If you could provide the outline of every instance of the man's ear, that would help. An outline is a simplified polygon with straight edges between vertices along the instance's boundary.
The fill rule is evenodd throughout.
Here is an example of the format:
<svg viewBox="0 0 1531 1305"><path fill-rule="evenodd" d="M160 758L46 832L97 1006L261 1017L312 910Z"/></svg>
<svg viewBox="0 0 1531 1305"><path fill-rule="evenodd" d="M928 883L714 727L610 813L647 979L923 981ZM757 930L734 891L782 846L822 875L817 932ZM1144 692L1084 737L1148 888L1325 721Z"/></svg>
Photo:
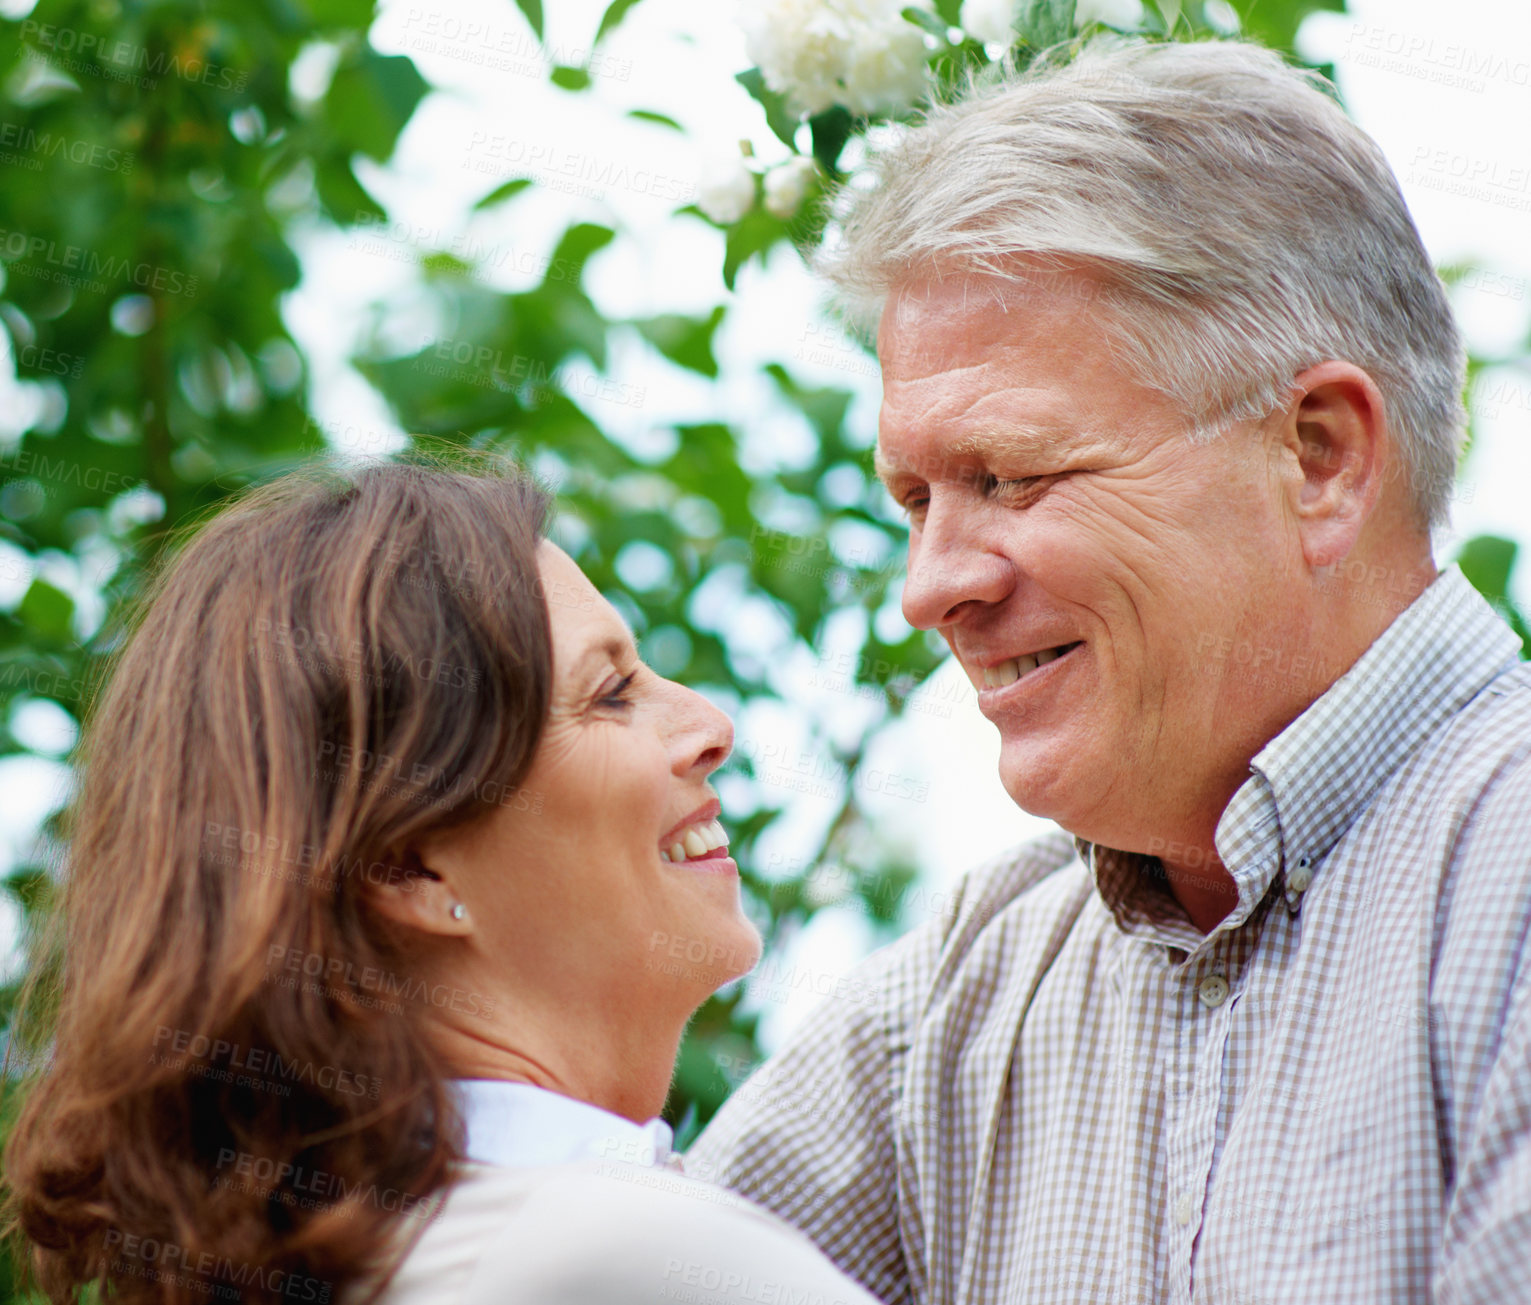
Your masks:
<svg viewBox="0 0 1531 1305"><path fill-rule="evenodd" d="M1301 474L1291 478L1289 503L1309 566L1316 568L1334 565L1352 551L1388 480L1398 478L1396 452L1388 434L1383 397L1368 373L1353 364L1331 359L1295 376L1279 434L1285 455Z"/></svg>
<svg viewBox="0 0 1531 1305"><path fill-rule="evenodd" d="M380 881L367 881L367 896L372 909L389 922L405 931L413 931L444 937L462 937L472 932L472 922L462 898L455 890L448 874L427 864L425 858L438 859L431 853L411 847L389 857L389 873Z"/></svg>

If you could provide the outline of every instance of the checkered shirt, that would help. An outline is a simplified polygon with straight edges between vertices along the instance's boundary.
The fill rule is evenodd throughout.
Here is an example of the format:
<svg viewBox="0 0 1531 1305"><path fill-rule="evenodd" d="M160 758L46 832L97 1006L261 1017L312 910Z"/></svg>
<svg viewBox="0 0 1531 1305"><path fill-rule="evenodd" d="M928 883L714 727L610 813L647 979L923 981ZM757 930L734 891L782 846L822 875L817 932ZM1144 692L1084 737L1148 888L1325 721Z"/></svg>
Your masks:
<svg viewBox="0 0 1531 1305"><path fill-rule="evenodd" d="M801 1228L882 1301L961 1305L1271 1305L1531 1303L1531 666L1517 660L1518 639L1452 566L1334 684L1258 754L1217 826L1217 851L1238 885L1238 906L1204 936L1168 894L1158 861L1051 834L968 874L954 907L878 953L734 1094L686 1158L687 1172L734 1187Z"/></svg>

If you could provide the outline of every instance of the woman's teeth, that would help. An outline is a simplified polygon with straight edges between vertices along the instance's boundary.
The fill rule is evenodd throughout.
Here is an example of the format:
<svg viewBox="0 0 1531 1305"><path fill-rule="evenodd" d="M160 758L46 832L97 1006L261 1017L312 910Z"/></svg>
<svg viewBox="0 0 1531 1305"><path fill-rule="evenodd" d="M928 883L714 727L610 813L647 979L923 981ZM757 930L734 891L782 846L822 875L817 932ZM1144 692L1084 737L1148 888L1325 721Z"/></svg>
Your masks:
<svg viewBox="0 0 1531 1305"><path fill-rule="evenodd" d="M1070 644L1040 651L1034 655L1027 655L982 668L983 688L1005 687L1023 676L1055 660L1076 645Z"/></svg>
<svg viewBox="0 0 1531 1305"><path fill-rule="evenodd" d="M714 819L687 828L681 837L665 848L660 849L660 859L667 862L675 863L703 856L708 852L728 846L728 837L718 820Z"/></svg>

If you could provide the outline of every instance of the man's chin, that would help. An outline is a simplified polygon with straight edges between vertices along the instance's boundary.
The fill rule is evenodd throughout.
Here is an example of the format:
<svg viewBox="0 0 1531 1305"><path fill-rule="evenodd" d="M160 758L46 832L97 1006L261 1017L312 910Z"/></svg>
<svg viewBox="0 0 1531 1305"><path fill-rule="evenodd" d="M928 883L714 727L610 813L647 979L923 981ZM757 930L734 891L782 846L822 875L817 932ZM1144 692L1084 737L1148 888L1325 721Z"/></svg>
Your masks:
<svg viewBox="0 0 1531 1305"><path fill-rule="evenodd" d="M1003 744L999 764L999 776L1004 789L1015 804L1029 815L1053 821L1068 829L1072 820L1081 818L1091 804L1090 794L1095 789L1091 766L1081 764L1081 754L1075 749L1039 749L1029 740L1023 745Z"/></svg>

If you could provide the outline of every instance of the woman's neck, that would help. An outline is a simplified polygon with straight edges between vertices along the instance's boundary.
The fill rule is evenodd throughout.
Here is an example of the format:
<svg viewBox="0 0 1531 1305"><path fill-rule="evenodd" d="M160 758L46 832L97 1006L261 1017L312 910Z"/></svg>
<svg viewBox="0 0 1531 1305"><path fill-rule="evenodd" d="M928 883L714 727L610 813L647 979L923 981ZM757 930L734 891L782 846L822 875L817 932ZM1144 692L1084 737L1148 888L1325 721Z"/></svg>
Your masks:
<svg viewBox="0 0 1531 1305"><path fill-rule="evenodd" d="M554 1034L536 1028L492 1026L479 1030L453 1025L438 1030L435 1040L455 1077L523 1082L586 1102L641 1124L661 1112L670 1086L684 1022L663 1034L651 1028L634 1037L632 1029L583 1029L567 1023Z"/></svg>

